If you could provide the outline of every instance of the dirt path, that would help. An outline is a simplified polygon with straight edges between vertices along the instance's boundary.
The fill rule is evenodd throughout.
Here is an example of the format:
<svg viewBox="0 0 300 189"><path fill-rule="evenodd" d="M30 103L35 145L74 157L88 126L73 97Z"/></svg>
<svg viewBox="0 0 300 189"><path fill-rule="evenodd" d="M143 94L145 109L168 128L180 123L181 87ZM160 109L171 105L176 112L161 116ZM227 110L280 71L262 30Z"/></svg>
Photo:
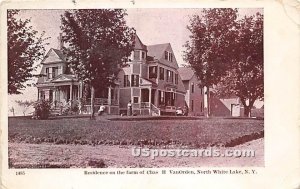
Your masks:
<svg viewBox="0 0 300 189"><path fill-rule="evenodd" d="M132 147L107 146L105 145L94 146L82 145L64 145L42 144L13 143L9 143L9 157L12 167L37 167L45 165L53 165L53 167L80 167L82 168L91 166L91 162L100 166L113 167L199 167L220 166L224 167L235 166L264 166L264 140L261 138L238 146L225 149L236 149L243 150L248 149L255 150L255 157L157 157L154 161L149 157L136 157L132 156ZM222 151L226 148L218 148Z"/></svg>

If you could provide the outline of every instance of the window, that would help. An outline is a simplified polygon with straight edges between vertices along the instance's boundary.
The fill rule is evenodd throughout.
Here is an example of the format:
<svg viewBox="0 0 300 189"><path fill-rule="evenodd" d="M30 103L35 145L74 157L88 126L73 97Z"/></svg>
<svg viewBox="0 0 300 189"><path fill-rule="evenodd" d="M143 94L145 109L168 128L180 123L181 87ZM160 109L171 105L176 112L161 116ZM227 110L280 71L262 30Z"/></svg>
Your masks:
<svg viewBox="0 0 300 189"><path fill-rule="evenodd" d="M134 52L134 60L140 60L140 51L136 50Z"/></svg>
<svg viewBox="0 0 300 189"><path fill-rule="evenodd" d="M195 101L191 100L191 110L194 111L194 102Z"/></svg>
<svg viewBox="0 0 300 189"><path fill-rule="evenodd" d="M58 74L58 67L52 67L52 78L55 78Z"/></svg>
<svg viewBox="0 0 300 189"><path fill-rule="evenodd" d="M160 80L164 80L164 68L160 67L159 69L160 71L159 78Z"/></svg>
<svg viewBox="0 0 300 189"><path fill-rule="evenodd" d="M149 67L149 79L153 78L157 78L157 66L153 66Z"/></svg>
<svg viewBox="0 0 300 189"><path fill-rule="evenodd" d="M146 52L142 51L142 59L143 61L146 57Z"/></svg>
<svg viewBox="0 0 300 189"><path fill-rule="evenodd" d="M47 79L50 79L51 77L50 70L49 66L47 69L46 67L46 75Z"/></svg>
<svg viewBox="0 0 300 189"><path fill-rule="evenodd" d="M171 62L173 61L173 56L171 52L165 51L165 59Z"/></svg>
<svg viewBox="0 0 300 189"><path fill-rule="evenodd" d="M130 83L129 76L128 75L124 75L124 87L130 87Z"/></svg>
<svg viewBox="0 0 300 189"><path fill-rule="evenodd" d="M45 99L45 91L40 91L40 99Z"/></svg>
<svg viewBox="0 0 300 189"><path fill-rule="evenodd" d="M167 92L165 93L166 105L169 106L174 106L175 100L175 93L171 92Z"/></svg>
<svg viewBox="0 0 300 189"><path fill-rule="evenodd" d="M175 74L175 84L178 84L178 74Z"/></svg>
<svg viewBox="0 0 300 189"><path fill-rule="evenodd" d="M172 80L173 75L172 71L168 70L166 70L166 76L167 74L166 78L167 77L166 81L169 82L171 82L169 81L173 82L173 78Z"/></svg>
<svg viewBox="0 0 300 189"><path fill-rule="evenodd" d="M165 51L165 59L168 60L168 53L169 52Z"/></svg>
<svg viewBox="0 0 300 189"><path fill-rule="evenodd" d="M194 83L192 83L191 86L191 93L194 93Z"/></svg>
<svg viewBox="0 0 300 189"><path fill-rule="evenodd" d="M139 103L139 97L133 97L133 103Z"/></svg>
<svg viewBox="0 0 300 189"><path fill-rule="evenodd" d="M139 85L139 75L131 75L131 79L132 87L138 87Z"/></svg>
<svg viewBox="0 0 300 189"><path fill-rule="evenodd" d="M160 105L164 105L165 98L164 97L164 91L160 91L159 89L158 93L159 103Z"/></svg>
<svg viewBox="0 0 300 189"><path fill-rule="evenodd" d="M171 81L173 84L174 80L174 74L171 70Z"/></svg>

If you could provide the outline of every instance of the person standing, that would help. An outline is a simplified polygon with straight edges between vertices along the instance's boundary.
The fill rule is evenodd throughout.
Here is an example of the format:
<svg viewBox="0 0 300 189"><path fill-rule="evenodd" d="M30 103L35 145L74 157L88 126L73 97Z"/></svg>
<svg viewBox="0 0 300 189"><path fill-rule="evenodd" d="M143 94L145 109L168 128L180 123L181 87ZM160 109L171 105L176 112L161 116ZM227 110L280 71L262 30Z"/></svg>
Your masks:
<svg viewBox="0 0 300 189"><path fill-rule="evenodd" d="M103 115L105 110L105 107L102 103L98 111L98 115L100 116Z"/></svg>
<svg viewBox="0 0 300 189"><path fill-rule="evenodd" d="M127 105L127 116L131 116L132 114L132 107L131 100L130 100Z"/></svg>

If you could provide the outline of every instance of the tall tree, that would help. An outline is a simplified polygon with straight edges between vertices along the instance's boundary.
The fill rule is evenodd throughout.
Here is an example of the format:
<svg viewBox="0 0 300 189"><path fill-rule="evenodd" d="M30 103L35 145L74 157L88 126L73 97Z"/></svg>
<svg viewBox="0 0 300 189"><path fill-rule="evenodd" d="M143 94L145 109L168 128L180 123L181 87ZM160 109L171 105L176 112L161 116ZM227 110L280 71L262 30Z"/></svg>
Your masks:
<svg viewBox="0 0 300 189"><path fill-rule="evenodd" d="M49 44L45 42L48 38L44 38L45 32L44 32L39 35L37 31L30 25L31 20L29 19L22 20L15 17L19 14L19 10L7 10L7 27L8 63L8 94L20 94L22 89L26 88L25 82L31 79L35 75L31 72L35 70L34 63L42 59L45 51L45 45Z"/></svg>
<svg viewBox="0 0 300 189"><path fill-rule="evenodd" d="M190 41L186 43L185 59L195 71L203 86L214 87L217 94L222 97L226 96L235 95L240 99L245 109L244 115L249 116L255 100L263 98L263 16L259 13L254 16L246 16L242 19L237 19L237 9L203 9L201 16L193 16L191 23L188 27L191 32Z"/></svg>
<svg viewBox="0 0 300 189"><path fill-rule="evenodd" d="M207 91L206 92L208 98L210 93L209 88L214 85L218 84L222 77L226 74L226 70L230 68L230 59L232 58L231 54L227 52L232 46L235 40L235 27L237 16L237 9L221 8L223 9L204 9L201 11L201 15L193 15L191 19L190 18L190 23L187 27L191 33L190 37L190 41L187 41L185 45L186 49L183 57L185 61L187 61L194 71L196 75L201 82L201 87L206 87ZM209 99L207 99L208 108L209 110ZM206 114L208 117L209 111Z"/></svg>
<svg viewBox="0 0 300 189"><path fill-rule="evenodd" d="M246 16L242 19L238 21L236 29L237 33L235 47L234 47L236 54L232 59L231 69L228 70L225 76L217 86L217 90L219 94L226 95L231 95L233 94L239 97L244 107L244 116L250 117L251 111L255 101L258 99L262 100L264 93L263 55L263 14L258 13L254 16Z"/></svg>
<svg viewBox="0 0 300 189"><path fill-rule="evenodd" d="M122 9L83 9L81 10L76 10L66 11L61 18L62 22L61 29L63 31L62 38L63 42L68 46L63 50L67 57L67 59L71 68L79 78L89 85L91 89L91 117L94 117L94 103L95 87L101 90L103 90L110 86L113 86L120 68L126 64L126 59L133 50L134 44L133 36L134 37L135 30L127 26L125 21L126 11Z"/></svg>

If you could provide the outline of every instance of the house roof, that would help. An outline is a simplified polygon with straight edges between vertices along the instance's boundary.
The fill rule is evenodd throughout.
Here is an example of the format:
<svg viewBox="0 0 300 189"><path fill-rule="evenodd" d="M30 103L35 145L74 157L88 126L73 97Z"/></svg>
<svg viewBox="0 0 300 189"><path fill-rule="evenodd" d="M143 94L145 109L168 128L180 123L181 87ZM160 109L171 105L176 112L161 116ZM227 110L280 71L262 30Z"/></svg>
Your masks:
<svg viewBox="0 0 300 189"><path fill-rule="evenodd" d="M64 62L66 61L66 57L61 51L57 49L51 48L47 53L44 58L41 62L41 64L49 64L59 62Z"/></svg>
<svg viewBox="0 0 300 189"><path fill-rule="evenodd" d="M192 68L188 67L179 67L178 72L183 82L184 81L191 80L194 74L194 72Z"/></svg>
<svg viewBox="0 0 300 189"><path fill-rule="evenodd" d="M53 51L64 61L66 61L66 57L62 52L61 50L55 49L53 47Z"/></svg>
<svg viewBox="0 0 300 189"><path fill-rule="evenodd" d="M135 38L134 41L135 39L134 49L144 50L147 51L147 46L142 43L137 34L135 34Z"/></svg>
<svg viewBox="0 0 300 189"><path fill-rule="evenodd" d="M165 49L169 46L167 45L171 45L168 43L163 43L165 44L161 44L149 45L147 47L149 57L150 56L154 57L154 59L160 59L164 54Z"/></svg>

